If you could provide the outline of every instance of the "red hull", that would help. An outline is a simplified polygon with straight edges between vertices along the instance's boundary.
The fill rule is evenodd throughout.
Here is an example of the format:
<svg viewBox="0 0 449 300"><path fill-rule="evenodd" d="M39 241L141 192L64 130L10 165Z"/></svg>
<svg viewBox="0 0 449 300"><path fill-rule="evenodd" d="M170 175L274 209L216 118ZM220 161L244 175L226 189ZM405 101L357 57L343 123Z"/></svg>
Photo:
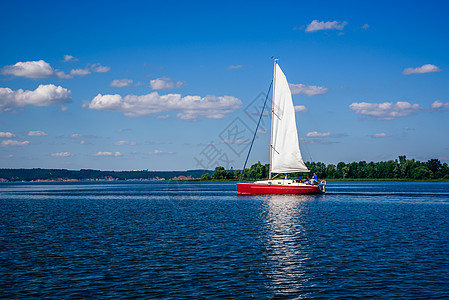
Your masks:
<svg viewBox="0 0 449 300"><path fill-rule="evenodd" d="M316 185L297 186L275 185L269 185L246 183L237 183L237 188L238 194L317 194L321 193L319 187Z"/></svg>

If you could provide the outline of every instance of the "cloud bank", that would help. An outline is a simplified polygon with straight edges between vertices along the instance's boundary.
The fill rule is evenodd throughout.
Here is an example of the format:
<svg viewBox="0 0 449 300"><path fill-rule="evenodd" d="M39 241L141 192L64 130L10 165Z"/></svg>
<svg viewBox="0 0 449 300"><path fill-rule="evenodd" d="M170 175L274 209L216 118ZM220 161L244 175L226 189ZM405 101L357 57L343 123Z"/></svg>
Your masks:
<svg viewBox="0 0 449 300"><path fill-rule="evenodd" d="M300 84L291 84L289 83L290 90L293 95L300 94L308 96L311 96L325 94L328 90L328 88L324 87L310 85Z"/></svg>
<svg viewBox="0 0 449 300"><path fill-rule="evenodd" d="M349 107L350 109L355 111L355 113L371 117L375 119L382 120L390 120L401 117L407 116L420 111L424 109L417 104L412 104L408 102L400 101L394 103L390 102L378 103L368 103L364 102L356 103L352 103Z"/></svg>
<svg viewBox="0 0 449 300"><path fill-rule="evenodd" d="M175 152L159 150L157 149L151 152L146 152L143 154L152 155L171 155L175 154Z"/></svg>
<svg viewBox="0 0 449 300"><path fill-rule="evenodd" d="M98 63L90 66L83 69L73 69L67 74L63 71L53 69L51 65L43 60L37 61L18 62L13 65L8 65L0 69L0 74L6 75L10 75L18 77L22 77L34 79L39 79L56 77L62 79L70 79L76 76L83 76L91 74L91 70L94 72L108 72L110 69L110 67L103 66ZM66 55L65 54L63 62L74 61L78 60L74 56Z"/></svg>
<svg viewBox="0 0 449 300"><path fill-rule="evenodd" d="M65 62L78 61L78 58L75 57L71 55L64 55L64 59L63 62Z"/></svg>
<svg viewBox="0 0 449 300"><path fill-rule="evenodd" d="M58 153L52 153L51 156L54 157L68 157L73 155L69 152L60 152Z"/></svg>
<svg viewBox="0 0 449 300"><path fill-rule="evenodd" d="M414 68L408 68L404 69L402 73L405 75L418 74L429 73L434 72L438 72L440 71L439 67L436 66L432 64L426 64L422 66Z"/></svg>
<svg viewBox="0 0 449 300"><path fill-rule="evenodd" d="M12 138L16 136L10 132L0 132L0 138Z"/></svg>
<svg viewBox="0 0 449 300"><path fill-rule="evenodd" d="M138 144L135 142L126 141L120 140L122 141L119 141L113 144L120 146L126 145L130 146L134 146Z"/></svg>
<svg viewBox="0 0 449 300"><path fill-rule="evenodd" d="M14 91L9 88L0 88L0 110L7 110L11 108L20 107L27 105L42 106L46 106L59 105L71 102L71 91L67 89L60 86L56 86L52 84L46 85L41 85L33 91L21 89Z"/></svg>
<svg viewBox="0 0 449 300"><path fill-rule="evenodd" d="M113 80L110 84L110 86L115 87L125 87L130 86L133 82L133 80L127 79L122 79L118 80Z"/></svg>
<svg viewBox="0 0 449 300"><path fill-rule="evenodd" d="M49 134L43 131L29 131L27 135L30 136L46 136Z"/></svg>
<svg viewBox="0 0 449 300"><path fill-rule="evenodd" d="M311 132L310 132L305 135L308 137L313 137L313 138L317 137L321 138L323 137L327 137L331 136L331 133L329 132L322 133L315 131Z"/></svg>
<svg viewBox="0 0 449 300"><path fill-rule="evenodd" d="M385 133L377 133L375 134L370 137L375 138L383 138L391 136Z"/></svg>
<svg viewBox="0 0 449 300"><path fill-rule="evenodd" d="M74 76L84 76L92 73L90 71L88 68L83 68L85 69L73 69L70 71L70 75L72 76L68 77L66 78L72 78Z"/></svg>
<svg viewBox="0 0 449 300"><path fill-rule="evenodd" d="M5 140L0 143L1 148L2 147L17 146L25 146L29 144L29 141L22 141L22 142L14 140Z"/></svg>
<svg viewBox="0 0 449 300"><path fill-rule="evenodd" d="M158 114L169 111L180 111L176 116L181 119L195 119L201 116L212 119L217 119L224 118L226 114L231 113L241 107L242 103L239 99L231 96L221 96L223 97L211 96L202 97L196 96L187 96L183 97L179 94L175 94L159 95L158 92L153 92L142 96L130 95L123 97L117 94L113 95L104 95L98 94L91 102L84 106L90 109L121 112L126 116L131 117L135 117L152 114Z"/></svg>
<svg viewBox="0 0 449 300"><path fill-rule="evenodd" d="M444 103L438 100L435 101L431 104L431 108L434 109L438 110L445 109L449 109L449 102Z"/></svg>
<svg viewBox="0 0 449 300"><path fill-rule="evenodd" d="M1 70L1 74L8 75L12 75L18 77L24 77L28 78L37 79L52 77L56 77L56 72L48 63L43 60L38 61L18 62L14 65L5 66Z"/></svg>
<svg viewBox="0 0 449 300"><path fill-rule="evenodd" d="M296 112L301 112L303 113L308 111L307 107L303 105L297 105L299 106L294 106L295 113Z"/></svg>
<svg viewBox="0 0 449 300"><path fill-rule="evenodd" d="M91 68L94 72L98 72L103 73L110 71L110 67L104 66L103 66L99 63L95 64L94 63L91 67Z"/></svg>
<svg viewBox="0 0 449 300"><path fill-rule="evenodd" d="M330 21L325 22L323 21L319 22L318 20L314 20L309 24L308 24L305 30L305 32L313 32L323 30L343 30L343 28L347 25L347 21L342 22L334 21L330 22Z"/></svg>
<svg viewBox="0 0 449 300"><path fill-rule="evenodd" d="M176 85L171 78L165 77L161 77L163 78L158 78L150 81L150 87L154 90L167 90L172 89L176 87L181 87L183 83L180 81L176 82Z"/></svg>
<svg viewBox="0 0 449 300"><path fill-rule="evenodd" d="M104 152L98 152L95 154L93 155L96 156L121 156L121 153L119 152L114 152L116 153L111 152L107 152L108 151Z"/></svg>

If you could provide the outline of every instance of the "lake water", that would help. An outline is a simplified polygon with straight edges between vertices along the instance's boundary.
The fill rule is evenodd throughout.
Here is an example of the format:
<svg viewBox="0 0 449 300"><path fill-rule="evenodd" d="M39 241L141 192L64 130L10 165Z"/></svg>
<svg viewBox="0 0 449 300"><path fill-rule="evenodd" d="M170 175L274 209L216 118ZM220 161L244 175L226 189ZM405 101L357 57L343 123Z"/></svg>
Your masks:
<svg viewBox="0 0 449 300"><path fill-rule="evenodd" d="M127 182L97 183L75 182L71 183L0 183L0 298L147 298L184 298L197 299L220 298L279 298L302 299L369 298L434 299L449 298L449 182L328 182L327 194L311 196L237 196L235 182Z"/></svg>

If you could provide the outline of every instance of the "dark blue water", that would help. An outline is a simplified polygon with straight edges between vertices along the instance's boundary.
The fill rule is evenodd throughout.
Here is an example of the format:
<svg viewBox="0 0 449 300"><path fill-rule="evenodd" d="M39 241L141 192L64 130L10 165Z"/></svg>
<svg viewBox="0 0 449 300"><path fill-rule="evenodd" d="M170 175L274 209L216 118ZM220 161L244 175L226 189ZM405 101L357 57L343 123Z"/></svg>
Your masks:
<svg viewBox="0 0 449 300"><path fill-rule="evenodd" d="M449 182L329 182L326 196L237 196L235 183L136 182L127 183L0 183L0 298L189 298L194 299L217 298L365 298L437 299L449 298Z"/></svg>

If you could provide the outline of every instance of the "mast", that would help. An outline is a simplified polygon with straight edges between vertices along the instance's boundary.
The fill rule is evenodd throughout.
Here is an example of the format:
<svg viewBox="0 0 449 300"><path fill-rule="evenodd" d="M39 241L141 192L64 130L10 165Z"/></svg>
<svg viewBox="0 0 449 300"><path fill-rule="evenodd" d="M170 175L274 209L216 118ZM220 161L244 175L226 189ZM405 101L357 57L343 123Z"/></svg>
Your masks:
<svg viewBox="0 0 449 300"><path fill-rule="evenodd" d="M276 80L275 82L276 76L276 66L278 58L274 58L274 64L273 81L272 100L272 107L271 122L271 126L270 145L270 159L269 176L269 180L273 179L272 178L272 164L273 148L273 144L272 146L273 140L273 126L274 108L275 90L275 86Z"/></svg>

